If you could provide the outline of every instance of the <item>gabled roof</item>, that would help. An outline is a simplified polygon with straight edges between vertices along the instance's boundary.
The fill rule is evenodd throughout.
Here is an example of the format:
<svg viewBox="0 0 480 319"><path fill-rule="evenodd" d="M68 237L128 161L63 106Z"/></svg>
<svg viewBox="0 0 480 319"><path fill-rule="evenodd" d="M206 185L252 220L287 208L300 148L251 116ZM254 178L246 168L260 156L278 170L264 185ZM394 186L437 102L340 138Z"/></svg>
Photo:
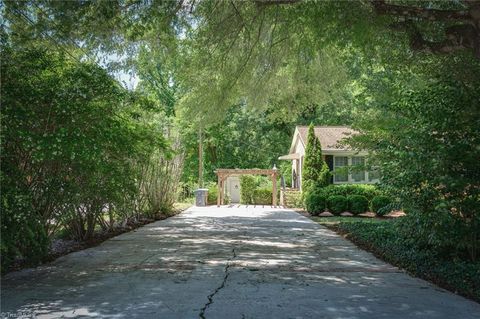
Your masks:
<svg viewBox="0 0 480 319"><path fill-rule="evenodd" d="M338 144L340 140L351 136L360 133L352 129L348 126L315 126L314 131L316 136L320 141L322 147L322 151L347 151L351 149L347 147ZM307 143L308 126L297 126L295 130L294 137L292 144L291 152L293 151L293 147L295 144L295 140L297 135L305 147Z"/></svg>

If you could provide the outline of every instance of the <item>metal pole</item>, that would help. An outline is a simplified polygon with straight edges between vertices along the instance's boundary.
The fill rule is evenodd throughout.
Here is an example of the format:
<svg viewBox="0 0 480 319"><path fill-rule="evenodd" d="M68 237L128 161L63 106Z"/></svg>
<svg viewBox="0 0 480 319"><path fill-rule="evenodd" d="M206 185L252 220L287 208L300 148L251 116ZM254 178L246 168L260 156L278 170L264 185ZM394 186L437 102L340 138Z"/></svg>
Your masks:
<svg viewBox="0 0 480 319"><path fill-rule="evenodd" d="M199 133L198 132L199 137L199 178L198 182L199 186L199 188L203 188L204 184L203 177L203 143L202 128L200 124Z"/></svg>

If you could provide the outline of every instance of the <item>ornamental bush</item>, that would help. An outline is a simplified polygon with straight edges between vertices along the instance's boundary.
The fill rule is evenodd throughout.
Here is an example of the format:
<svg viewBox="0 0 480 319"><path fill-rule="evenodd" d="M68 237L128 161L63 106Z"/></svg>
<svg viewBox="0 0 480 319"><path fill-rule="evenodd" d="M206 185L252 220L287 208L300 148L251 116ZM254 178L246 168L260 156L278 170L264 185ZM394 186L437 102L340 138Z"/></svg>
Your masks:
<svg viewBox="0 0 480 319"><path fill-rule="evenodd" d="M218 187L216 183L212 183L208 185L208 189L207 202L208 205L213 205L217 204Z"/></svg>
<svg viewBox="0 0 480 319"><path fill-rule="evenodd" d="M382 195L381 191L374 185L370 184L343 184L341 185L330 185L326 187L318 188L315 189L315 192L318 192L327 198L334 195L341 195L345 196L354 195L360 195L366 197L369 202L372 198L379 195Z"/></svg>
<svg viewBox="0 0 480 319"><path fill-rule="evenodd" d="M311 192L306 194L305 201L305 206L308 212L312 214L313 215L318 215L318 214L323 212L326 207L326 198L322 195L316 192Z"/></svg>
<svg viewBox="0 0 480 319"><path fill-rule="evenodd" d="M253 203L259 205L272 205L272 189L268 188L258 188L254 190L253 201Z"/></svg>
<svg viewBox="0 0 480 319"><path fill-rule="evenodd" d="M332 213L337 215L341 213L346 211L348 208L348 201L346 197L342 195L334 195L327 198L327 206L328 208Z"/></svg>
<svg viewBox="0 0 480 319"><path fill-rule="evenodd" d="M331 174L327 165L323 159L320 141L318 139L315 135L313 123L311 124L308 131L307 142L302 176L303 190L307 192L313 191L314 188L327 186L329 183Z"/></svg>
<svg viewBox="0 0 480 319"><path fill-rule="evenodd" d="M355 214L359 214L364 213L368 210L369 204L368 200L365 196L359 195L350 195L347 197L348 201L348 209L351 213Z"/></svg>
<svg viewBox="0 0 480 319"><path fill-rule="evenodd" d="M390 198L386 196L377 196L372 199L371 204L371 209L375 214L379 216L383 216L389 213L391 211L387 208L392 202Z"/></svg>
<svg viewBox="0 0 480 319"><path fill-rule="evenodd" d="M242 204L254 204L254 196L255 190L257 186L257 183L254 177L250 175L244 175L240 177L241 193L241 200L240 200Z"/></svg>

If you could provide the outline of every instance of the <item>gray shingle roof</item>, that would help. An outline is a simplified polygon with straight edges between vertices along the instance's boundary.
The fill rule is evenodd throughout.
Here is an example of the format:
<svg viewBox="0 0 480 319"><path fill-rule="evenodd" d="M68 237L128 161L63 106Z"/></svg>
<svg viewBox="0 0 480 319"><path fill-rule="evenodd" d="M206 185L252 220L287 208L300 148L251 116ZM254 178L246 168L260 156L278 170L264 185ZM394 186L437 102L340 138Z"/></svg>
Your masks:
<svg viewBox="0 0 480 319"><path fill-rule="evenodd" d="M342 150L350 150L350 148L344 146L338 145L338 142L344 138L349 137L355 134L358 134L359 132L352 129L348 126L315 126L314 131L316 136L320 141L323 151ZM297 126L299 133L300 137L306 146L307 143L308 126Z"/></svg>

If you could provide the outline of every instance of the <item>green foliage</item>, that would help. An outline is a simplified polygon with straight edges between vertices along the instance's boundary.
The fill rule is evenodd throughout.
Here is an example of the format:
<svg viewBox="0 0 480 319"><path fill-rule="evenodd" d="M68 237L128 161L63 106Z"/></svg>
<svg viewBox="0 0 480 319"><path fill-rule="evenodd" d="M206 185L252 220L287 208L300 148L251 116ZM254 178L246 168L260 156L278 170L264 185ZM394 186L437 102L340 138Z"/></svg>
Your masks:
<svg viewBox="0 0 480 319"><path fill-rule="evenodd" d="M309 127L307 138L307 143L305 153L305 158L303 166L302 180L303 186L302 184L303 191L307 193L311 191L315 187L323 187L328 185L330 180L330 174L329 169L322 157L322 153L320 141L318 139L315 135L313 123Z"/></svg>
<svg viewBox="0 0 480 319"><path fill-rule="evenodd" d="M443 287L480 301L480 263L459 259L453 254L454 250L444 251L438 251L430 246L424 246L424 242L419 242L411 236L412 230L418 227L410 223L408 231L404 231L405 223L404 217L397 221L386 220L382 221L367 219L351 219L347 221L341 221L336 227L360 246L379 255L388 262L400 267L417 276L431 281ZM409 219L412 223L416 217ZM447 238L452 238L450 233Z"/></svg>
<svg viewBox="0 0 480 319"><path fill-rule="evenodd" d="M259 205L272 205L272 189L270 188L256 188L254 191L253 199L253 203Z"/></svg>
<svg viewBox="0 0 480 319"><path fill-rule="evenodd" d="M305 206L308 212L314 215L317 215L325 210L326 206L326 197L318 193L314 192L311 192L306 194L305 201Z"/></svg>
<svg viewBox="0 0 480 319"><path fill-rule="evenodd" d="M295 208L300 208L304 207L303 199L304 195L299 191L287 191L284 195L284 200L286 207Z"/></svg>
<svg viewBox="0 0 480 319"><path fill-rule="evenodd" d="M401 73L393 79L390 73L383 84L379 79L371 84L372 88L379 85L390 88L389 97L377 97L373 100L372 111L365 114L359 124L364 134L353 139L353 143L355 147L371 150L375 155L372 159L372 163L380 167L382 172L382 182L388 192L398 198L405 211L420 218L421 223L412 223L411 236L420 242L435 243L432 249L439 250L449 249L459 256L469 255L472 260L477 260L480 255L479 216L480 196L478 160L480 156L480 113L479 107L480 67L479 61L469 63L470 67L463 69L462 64L466 61L459 57L453 64L465 71L462 76L449 67L449 71L444 73L431 69L429 74L417 75L415 83L405 82ZM440 61L432 60L431 65L439 65Z"/></svg>
<svg viewBox="0 0 480 319"><path fill-rule="evenodd" d="M338 185L330 185L326 187L322 188L316 188L314 191L319 193L326 197L329 197L333 195L341 195L345 196L354 195L360 195L366 197L370 201L374 197L381 194L375 185L369 184L342 184Z"/></svg>
<svg viewBox="0 0 480 319"><path fill-rule="evenodd" d="M292 187L292 165L291 161L281 161L279 165L280 174L284 177L285 185L285 187Z"/></svg>
<svg viewBox="0 0 480 319"><path fill-rule="evenodd" d="M375 214L379 216L383 216L389 213L390 211L388 208L389 206L392 202L389 196L375 196L371 201L371 209Z"/></svg>
<svg viewBox="0 0 480 319"><path fill-rule="evenodd" d="M359 214L364 213L368 210L369 206L369 202L367 198L365 196L361 195L349 195L348 197L347 195L348 205L348 209L351 213L355 214Z"/></svg>
<svg viewBox="0 0 480 319"><path fill-rule="evenodd" d="M143 174L149 172L147 168L151 154L157 152L163 156L167 146L160 127L145 120L150 102L140 96L122 89L103 69L91 64L72 61L52 50L47 51L31 47L16 50L4 44L2 48L2 92L1 96L2 112L2 181L2 190L10 189L11 193L3 200L2 209L2 243L2 268L6 268L12 259L19 257L35 262L41 260L48 250L48 241L60 226L65 227L74 238L83 240L91 238L97 225L106 230L112 227L117 217L122 221L138 217L140 213L151 210L140 194L149 189L149 185L144 183Z"/></svg>
<svg viewBox="0 0 480 319"><path fill-rule="evenodd" d="M290 145L294 124L283 125L272 121L266 113L241 105L236 104L229 108L224 119L219 123L206 125L203 133L204 139L204 176L206 181L216 181L214 171L218 168L272 168L277 161L279 156L284 154ZM198 127L189 119L180 118L182 127L182 143L185 150L185 162L182 180L186 182L197 182L198 168ZM284 175L288 177L292 175Z"/></svg>
<svg viewBox="0 0 480 319"><path fill-rule="evenodd" d="M272 205L272 186L265 177L261 176L243 175L240 176L241 198L241 203L243 204Z"/></svg>
<svg viewBox="0 0 480 319"><path fill-rule="evenodd" d="M243 175L240 177L241 195L241 203L244 204L254 204L254 196L257 185L256 181L254 177L250 175Z"/></svg>
<svg viewBox="0 0 480 319"><path fill-rule="evenodd" d="M210 205L217 205L218 187L216 183L209 183L207 189L208 187L207 204Z"/></svg>
<svg viewBox="0 0 480 319"><path fill-rule="evenodd" d="M348 210L348 201L346 197L342 195L332 195L327 198L327 206L328 208L332 213L337 215Z"/></svg>
<svg viewBox="0 0 480 319"><path fill-rule="evenodd" d="M5 181L6 177L2 177L2 196L0 209L1 215L1 244L0 249L1 257L1 271L4 272L9 265L18 257L26 258L30 264L36 264L46 255L50 241L45 231L44 226L35 215L31 203L31 199L27 197L29 195L22 196L18 189L3 187L6 185L13 185ZM24 189L22 193L27 193Z"/></svg>

